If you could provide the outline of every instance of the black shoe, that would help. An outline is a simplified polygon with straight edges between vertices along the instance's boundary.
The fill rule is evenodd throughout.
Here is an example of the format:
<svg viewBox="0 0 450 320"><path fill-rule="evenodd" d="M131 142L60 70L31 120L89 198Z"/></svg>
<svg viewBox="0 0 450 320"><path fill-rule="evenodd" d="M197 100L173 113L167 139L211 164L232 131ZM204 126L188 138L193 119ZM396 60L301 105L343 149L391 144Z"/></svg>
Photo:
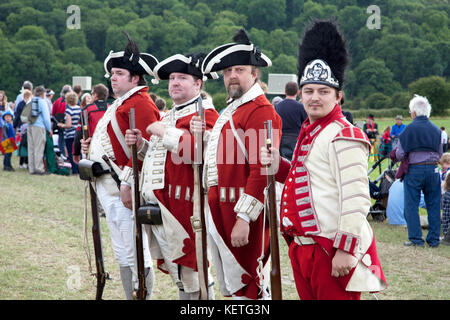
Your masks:
<svg viewBox="0 0 450 320"><path fill-rule="evenodd" d="M7 166L6 168L5 166L3 170L6 171L11 171L11 172L15 171L14 168Z"/></svg>
<svg viewBox="0 0 450 320"><path fill-rule="evenodd" d="M404 246L411 247L424 247L424 243L420 244L417 244L410 241L406 241L405 243L404 241Z"/></svg>

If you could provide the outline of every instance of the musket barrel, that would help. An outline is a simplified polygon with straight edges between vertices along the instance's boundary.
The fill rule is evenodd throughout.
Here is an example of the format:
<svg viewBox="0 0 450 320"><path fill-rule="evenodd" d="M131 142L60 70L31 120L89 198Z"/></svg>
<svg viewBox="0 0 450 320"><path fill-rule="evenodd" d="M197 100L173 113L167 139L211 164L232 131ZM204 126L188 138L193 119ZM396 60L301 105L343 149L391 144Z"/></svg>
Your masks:
<svg viewBox="0 0 450 320"><path fill-rule="evenodd" d="M139 285L138 290L136 294L136 299L141 300L145 300L147 295L147 290L145 280L145 270L143 249L142 232L142 225L138 222L137 217L137 211L140 206L139 178L139 170L138 163L137 148L136 144L131 146L132 163L134 191L134 200L133 211L136 227L136 250L137 262L138 284ZM130 129L135 129L135 112L134 108L131 108L129 114L129 123Z"/></svg>

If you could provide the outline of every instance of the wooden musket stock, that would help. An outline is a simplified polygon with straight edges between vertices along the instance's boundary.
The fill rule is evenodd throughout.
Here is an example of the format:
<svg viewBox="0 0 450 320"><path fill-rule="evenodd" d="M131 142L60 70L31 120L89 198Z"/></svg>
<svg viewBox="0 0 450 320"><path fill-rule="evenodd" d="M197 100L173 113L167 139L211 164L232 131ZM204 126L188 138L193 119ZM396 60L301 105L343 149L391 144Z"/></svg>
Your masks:
<svg viewBox="0 0 450 320"><path fill-rule="evenodd" d="M102 247L101 240L101 234L99 217L97 203L97 198L96 193L90 181L89 183L89 188L91 205L92 221L92 231L94 250L96 269L97 286L96 295L96 300L101 300L106 281L109 277L109 274L105 271L104 264ZM85 110L82 117L83 125L83 139L88 139L89 135L88 118L87 111Z"/></svg>
<svg viewBox="0 0 450 320"><path fill-rule="evenodd" d="M266 203L269 215L270 238L271 266L270 276L272 300L282 300L282 293L280 263L279 248L278 233L277 218L276 201L275 178L274 174L269 174L267 169L267 184L268 198ZM269 151L272 146L272 119L264 123L266 134L266 147Z"/></svg>

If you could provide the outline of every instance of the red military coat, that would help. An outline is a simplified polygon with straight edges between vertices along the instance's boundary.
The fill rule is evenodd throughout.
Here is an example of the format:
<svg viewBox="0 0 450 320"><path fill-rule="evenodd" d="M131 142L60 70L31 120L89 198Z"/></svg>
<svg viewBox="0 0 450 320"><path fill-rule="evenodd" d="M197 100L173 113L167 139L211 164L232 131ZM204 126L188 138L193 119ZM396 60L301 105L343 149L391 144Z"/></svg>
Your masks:
<svg viewBox="0 0 450 320"><path fill-rule="evenodd" d="M194 180L192 163L194 155L194 137L189 131L190 121L195 114L195 103L191 103L177 110L171 109L161 121L166 127L166 135L158 141L153 136L149 147L154 149L147 152L144 164L144 179L142 189L144 199L151 202L151 190L160 204L164 209L162 213L163 223L171 256L172 262L197 270L195 246L195 236L191 224L190 218L193 214L193 202ZM210 130L219 116L210 101L204 100L206 131ZM151 163L164 162L161 166ZM161 266L163 272L165 267Z"/></svg>
<svg viewBox="0 0 450 320"><path fill-rule="evenodd" d="M112 162L113 168L119 176L120 180L132 184L132 161L128 146L126 146L124 137L126 129L129 129L129 113L132 107L135 109L135 120L136 128L140 130L145 138L150 138L145 130L148 125L160 119L159 111L147 93L147 87L135 87L121 97L115 100L113 104L109 107L103 116L99 121L93 134L89 152L89 159L99 161L105 169L110 169L102 159L102 155L107 155Z"/></svg>
<svg viewBox="0 0 450 320"><path fill-rule="evenodd" d="M131 108L135 108L135 122L136 128L142 132L142 136L146 139L149 139L149 135L146 131L147 126L156 121L160 120L159 110L158 109L150 97L147 92L148 87L143 87L123 102L117 109L115 115L116 115L117 121L123 135L125 135L125 131L130 128L129 125L129 113ZM127 157L118 139L115 134L110 121L107 128L107 131L110 138L115 157L116 158L115 163L121 168L125 166L132 167L132 159Z"/></svg>
<svg viewBox="0 0 450 320"><path fill-rule="evenodd" d="M274 145L278 147L281 134L281 119L263 93L259 85L255 85L238 101L228 106L216 123L217 128L213 129L206 154L208 195L208 202L210 210L210 226L209 231L217 246L221 256L226 285L229 293L254 299L261 297L258 285L260 280L257 272L258 264L257 259L263 254L262 263L266 264L269 254L269 234L268 223L263 230L263 217L264 189L267 184L267 178L265 174L265 168L261 166L259 159L259 150L265 143L264 121L272 120L275 134ZM238 248L231 246L231 233L238 215L249 221L250 225L249 244ZM232 126L242 142L243 151L233 133ZM231 113L232 121L227 120Z"/></svg>

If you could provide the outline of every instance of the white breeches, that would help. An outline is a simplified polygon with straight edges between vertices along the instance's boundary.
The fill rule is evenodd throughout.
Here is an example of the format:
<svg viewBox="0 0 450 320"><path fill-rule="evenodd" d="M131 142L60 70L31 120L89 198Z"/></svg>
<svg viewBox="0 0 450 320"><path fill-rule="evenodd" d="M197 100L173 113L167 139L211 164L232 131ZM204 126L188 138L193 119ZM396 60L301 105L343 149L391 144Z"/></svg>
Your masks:
<svg viewBox="0 0 450 320"><path fill-rule="evenodd" d="M106 184L114 183L113 179L103 178L107 176L105 175L96 180L96 188L97 196L105 212L106 218L110 233L114 255L116 260L121 267L129 266L132 267L136 266L135 259L135 223L132 217L132 211L124 206L120 198L120 193L115 194L111 194L111 186ZM148 245L147 235L143 231L143 243L145 267L151 267L152 265L150 253Z"/></svg>

